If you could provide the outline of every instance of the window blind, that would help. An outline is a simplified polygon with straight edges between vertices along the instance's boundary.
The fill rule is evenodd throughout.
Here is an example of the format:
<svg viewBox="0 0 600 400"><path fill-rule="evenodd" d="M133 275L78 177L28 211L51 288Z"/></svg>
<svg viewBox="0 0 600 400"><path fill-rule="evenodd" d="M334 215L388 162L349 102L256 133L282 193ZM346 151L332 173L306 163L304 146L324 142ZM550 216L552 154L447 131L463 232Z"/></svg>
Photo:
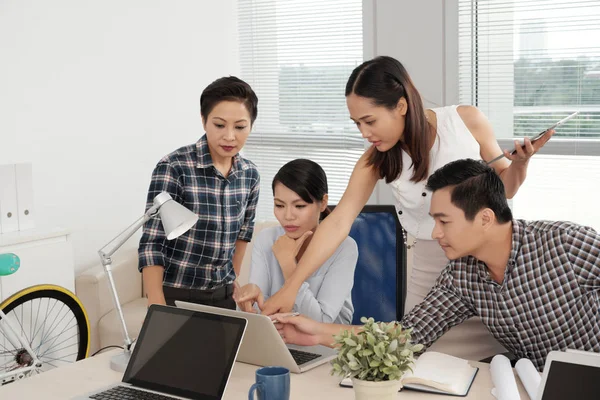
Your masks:
<svg viewBox="0 0 600 400"><path fill-rule="evenodd" d="M252 86L259 99L258 117L242 154L256 163L261 174L261 191L256 221L274 219L271 183L275 174L283 164L296 158L308 158L320 164L326 172L328 179L330 204L337 203L344 191L355 163L364 151L364 142L358 130L349 118L344 95L345 84L352 70L363 61L362 0L295 1L291 0L238 0L240 77Z"/></svg>
<svg viewBox="0 0 600 400"><path fill-rule="evenodd" d="M569 220L600 229L600 213L596 212L595 200L600 193L594 184L600 171L600 1L554 0L459 0L459 95L461 103L477 105L490 119L502 148L513 148L512 139L518 137L533 136L575 111L581 111L580 115L557 130L556 134L529 163L527 179L511 203L516 218L559 220Z"/></svg>
<svg viewBox="0 0 600 400"><path fill-rule="evenodd" d="M490 119L499 138L532 136L544 130L560 119L578 110L582 113L557 131L556 139L587 139L600 138L600 1L551 0L459 0L459 90L461 102L477 105Z"/></svg>

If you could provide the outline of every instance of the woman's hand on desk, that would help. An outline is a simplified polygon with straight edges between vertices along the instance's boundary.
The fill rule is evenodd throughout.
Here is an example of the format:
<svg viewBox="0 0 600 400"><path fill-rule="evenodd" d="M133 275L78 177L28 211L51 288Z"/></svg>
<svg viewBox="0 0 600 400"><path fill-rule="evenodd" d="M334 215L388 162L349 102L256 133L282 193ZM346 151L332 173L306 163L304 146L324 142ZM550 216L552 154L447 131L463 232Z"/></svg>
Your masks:
<svg viewBox="0 0 600 400"><path fill-rule="evenodd" d="M258 305L259 309L262 309L264 301L264 297L260 288L255 284L246 284L238 290L234 292L234 299L242 311L257 313L253 307L255 303Z"/></svg>

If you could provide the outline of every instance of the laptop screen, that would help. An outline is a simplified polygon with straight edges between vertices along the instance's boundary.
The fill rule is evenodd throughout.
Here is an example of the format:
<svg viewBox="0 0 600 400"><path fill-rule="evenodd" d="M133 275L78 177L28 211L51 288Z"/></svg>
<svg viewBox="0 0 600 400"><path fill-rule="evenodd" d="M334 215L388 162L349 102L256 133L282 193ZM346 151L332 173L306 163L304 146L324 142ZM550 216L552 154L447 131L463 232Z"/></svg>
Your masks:
<svg viewBox="0 0 600 400"><path fill-rule="evenodd" d="M245 319L198 312L171 307L154 305L149 308L148 313L124 376L123 381L139 387L184 397L209 400L220 399L225 389L246 324Z"/></svg>
<svg viewBox="0 0 600 400"><path fill-rule="evenodd" d="M570 399L585 400L598 399L600 392L600 367L561 362L562 361L553 361L549 365L550 369L548 373L542 397L542 400L561 400Z"/></svg>

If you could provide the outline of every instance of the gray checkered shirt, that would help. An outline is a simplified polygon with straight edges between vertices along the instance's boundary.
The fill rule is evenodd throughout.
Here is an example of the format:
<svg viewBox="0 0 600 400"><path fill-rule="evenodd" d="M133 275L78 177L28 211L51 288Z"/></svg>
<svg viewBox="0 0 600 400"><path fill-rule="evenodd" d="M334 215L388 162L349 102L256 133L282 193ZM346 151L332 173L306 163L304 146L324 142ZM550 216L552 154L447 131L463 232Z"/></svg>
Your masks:
<svg viewBox="0 0 600 400"><path fill-rule="evenodd" d="M430 345L452 327L473 316L478 316L498 341L519 358L529 358L541 372L548 353L553 350L575 349L600 352L600 236L594 229L567 222L558 222L513 220L512 248L502 285L492 280L484 263L470 256L451 261L442 273L425 299L401 320L401 324L406 328L413 327L413 340L426 346Z"/></svg>
<svg viewBox="0 0 600 400"><path fill-rule="evenodd" d="M250 242L253 234L255 213L259 196L260 178L256 166L250 161L237 154L233 159L231 171L225 178L213 164L205 134L197 143L183 147L167 155L160 160L153 172L147 198L146 211L152 206L154 197L163 191L168 192L174 200L187 207L198 215L199 220L188 232L173 240L166 240L160 218L152 218L144 226L138 250L140 271L147 266L154 265L165 266L163 285L179 288L210 289L221 287L234 281L236 277L232 262L237 239Z"/></svg>

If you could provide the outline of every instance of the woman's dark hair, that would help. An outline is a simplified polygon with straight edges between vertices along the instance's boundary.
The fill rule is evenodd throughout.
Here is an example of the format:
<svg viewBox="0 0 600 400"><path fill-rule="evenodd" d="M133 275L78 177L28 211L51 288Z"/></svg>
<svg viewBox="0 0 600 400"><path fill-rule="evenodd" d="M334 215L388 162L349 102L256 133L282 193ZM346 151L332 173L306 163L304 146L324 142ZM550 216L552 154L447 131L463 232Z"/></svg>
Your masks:
<svg viewBox="0 0 600 400"><path fill-rule="evenodd" d="M253 124L257 117L257 106L258 100L256 95L250 85L235 76L221 77L208 85L203 91L200 98L200 109L202 117L206 121L210 113L217 104L223 101L237 101L242 103L246 106L251 118L251 124Z"/></svg>
<svg viewBox="0 0 600 400"><path fill-rule="evenodd" d="M429 178L426 185L427 189L433 192L447 187L451 187L451 202L463 211L467 220L472 221L480 210L488 208L494 212L498 223L502 224L511 221L513 217L506 198L504 185L500 177L493 169L481 162L471 159L461 159L449 163L434 172Z"/></svg>
<svg viewBox="0 0 600 400"><path fill-rule="evenodd" d="M273 179L272 186L273 194L277 183L282 184L299 195L302 200L308 203L320 202L328 192L327 178L325 172L319 164L307 159L296 159L287 163L281 167ZM328 207L320 215L321 220L331 213Z"/></svg>
<svg viewBox="0 0 600 400"><path fill-rule="evenodd" d="M374 166L378 171L380 176L389 184L400 176L403 170L402 159L402 153L403 149L410 155L414 172L410 181L418 182L427 178L429 167L429 154L432 140L431 127L427 120L422 100L408 73L402 64L394 58L386 56L379 56L362 64L354 69L347 82L345 96L353 94L370 99L376 105L392 110L396 108L400 99L405 98L408 106L402 140L389 150L385 152L373 151L368 161L368 165Z"/></svg>

